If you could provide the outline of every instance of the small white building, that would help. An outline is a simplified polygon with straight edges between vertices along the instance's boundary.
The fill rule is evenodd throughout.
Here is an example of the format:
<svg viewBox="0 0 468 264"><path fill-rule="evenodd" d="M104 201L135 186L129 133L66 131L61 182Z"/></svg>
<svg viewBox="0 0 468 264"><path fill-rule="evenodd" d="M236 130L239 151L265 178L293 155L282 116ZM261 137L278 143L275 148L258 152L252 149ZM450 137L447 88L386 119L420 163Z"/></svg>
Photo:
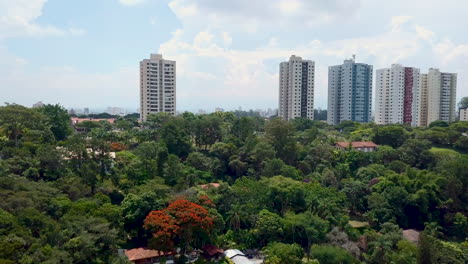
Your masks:
<svg viewBox="0 0 468 264"><path fill-rule="evenodd" d="M468 108L462 109L464 108L460 108L459 111L459 120L462 121L468 121Z"/></svg>
<svg viewBox="0 0 468 264"><path fill-rule="evenodd" d="M253 262L246 257L244 253L237 249L229 249L224 252L227 257L233 262L236 264L254 264L254 262Z"/></svg>

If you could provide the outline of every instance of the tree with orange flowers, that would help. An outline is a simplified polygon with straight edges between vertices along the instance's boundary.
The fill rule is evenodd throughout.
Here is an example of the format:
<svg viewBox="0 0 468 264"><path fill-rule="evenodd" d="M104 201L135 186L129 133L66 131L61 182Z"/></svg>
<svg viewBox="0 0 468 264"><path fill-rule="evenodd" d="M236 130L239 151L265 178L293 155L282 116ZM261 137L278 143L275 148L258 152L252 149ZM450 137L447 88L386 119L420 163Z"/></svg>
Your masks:
<svg viewBox="0 0 468 264"><path fill-rule="evenodd" d="M180 199L173 202L165 209L150 212L144 222L144 228L152 232L153 236L152 240L150 242L150 247L160 250L172 250L176 246L180 247L183 253L189 247L203 239L208 238L213 226L213 219L209 216L209 212L203 207L195 203L193 203L184 199Z"/></svg>

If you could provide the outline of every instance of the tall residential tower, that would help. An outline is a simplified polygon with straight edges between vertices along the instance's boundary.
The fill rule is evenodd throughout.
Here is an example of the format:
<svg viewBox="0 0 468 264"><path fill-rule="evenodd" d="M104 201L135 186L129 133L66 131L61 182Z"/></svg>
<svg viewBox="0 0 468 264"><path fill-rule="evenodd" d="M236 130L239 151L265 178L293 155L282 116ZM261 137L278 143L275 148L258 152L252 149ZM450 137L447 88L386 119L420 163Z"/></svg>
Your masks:
<svg viewBox="0 0 468 264"><path fill-rule="evenodd" d="M140 118L142 121L146 121L147 116L153 113L166 112L174 115L176 112L176 61L164 60L160 54L151 54L149 59L145 59L140 62Z"/></svg>
<svg viewBox="0 0 468 264"><path fill-rule="evenodd" d="M421 74L421 87L420 85L421 99L420 118L419 126L427 126L432 122L438 120L449 122L455 121L456 117L456 97L457 75L456 73L444 73L439 71L439 69L430 68L427 74Z"/></svg>
<svg viewBox="0 0 468 264"><path fill-rule="evenodd" d="M355 121L365 123L371 121L372 89L373 69L372 65L355 62L355 56L351 59L345 60L343 65L330 66L328 76L328 103L327 124L336 125L345 120Z"/></svg>
<svg viewBox="0 0 468 264"><path fill-rule="evenodd" d="M314 119L314 79L315 61L304 60L300 57L292 55L289 60L290 61L280 63L279 76L279 116L286 120L293 119L297 117L301 117L309 119Z"/></svg>
<svg viewBox="0 0 468 264"><path fill-rule="evenodd" d="M420 69L409 67L405 67L399 64L393 64L390 68L380 69L376 71L376 87L375 110L375 122L378 124L409 124L416 127L419 123L420 95Z"/></svg>

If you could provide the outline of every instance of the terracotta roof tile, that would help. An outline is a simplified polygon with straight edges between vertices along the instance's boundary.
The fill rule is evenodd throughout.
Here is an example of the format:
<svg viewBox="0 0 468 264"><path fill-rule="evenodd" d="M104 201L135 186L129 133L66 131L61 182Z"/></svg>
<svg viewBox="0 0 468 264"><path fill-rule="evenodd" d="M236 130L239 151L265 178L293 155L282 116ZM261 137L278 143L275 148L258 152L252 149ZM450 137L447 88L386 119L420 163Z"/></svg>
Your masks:
<svg viewBox="0 0 468 264"><path fill-rule="evenodd" d="M172 255L174 253L170 252L166 252L155 250L144 248L135 248L133 249L125 250L125 254L131 262L132 261L156 257Z"/></svg>
<svg viewBox="0 0 468 264"><path fill-rule="evenodd" d="M353 148L373 148L379 146L374 143L370 141L360 141L356 142L351 142L352 149ZM341 147L345 148L349 147L350 142L337 142L336 144Z"/></svg>

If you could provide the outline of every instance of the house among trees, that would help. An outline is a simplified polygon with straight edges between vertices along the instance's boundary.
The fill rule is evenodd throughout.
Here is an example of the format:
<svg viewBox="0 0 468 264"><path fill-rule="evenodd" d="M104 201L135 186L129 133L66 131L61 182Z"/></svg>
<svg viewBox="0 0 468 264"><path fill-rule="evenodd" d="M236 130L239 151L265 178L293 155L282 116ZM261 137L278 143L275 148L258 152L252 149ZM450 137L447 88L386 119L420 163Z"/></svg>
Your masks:
<svg viewBox="0 0 468 264"><path fill-rule="evenodd" d="M224 251L213 245L206 245L202 248L203 254L202 252L203 257L204 257L209 260L219 260L223 258L224 256Z"/></svg>
<svg viewBox="0 0 468 264"><path fill-rule="evenodd" d="M166 252L155 250L144 248L135 248L133 249L125 250L125 254L131 263L138 264L150 264L161 263L163 259L167 262L164 263L169 263L168 261L173 259L174 252Z"/></svg>
<svg viewBox="0 0 468 264"><path fill-rule="evenodd" d="M229 249L225 251L226 258L227 257L235 264L253 264L253 262L247 258L247 257L244 253L237 249Z"/></svg>
<svg viewBox="0 0 468 264"><path fill-rule="evenodd" d="M344 150L351 149L358 151L365 152L373 152L377 150L378 145L373 142L369 141L359 141L357 142L337 142L335 146L338 149Z"/></svg>

